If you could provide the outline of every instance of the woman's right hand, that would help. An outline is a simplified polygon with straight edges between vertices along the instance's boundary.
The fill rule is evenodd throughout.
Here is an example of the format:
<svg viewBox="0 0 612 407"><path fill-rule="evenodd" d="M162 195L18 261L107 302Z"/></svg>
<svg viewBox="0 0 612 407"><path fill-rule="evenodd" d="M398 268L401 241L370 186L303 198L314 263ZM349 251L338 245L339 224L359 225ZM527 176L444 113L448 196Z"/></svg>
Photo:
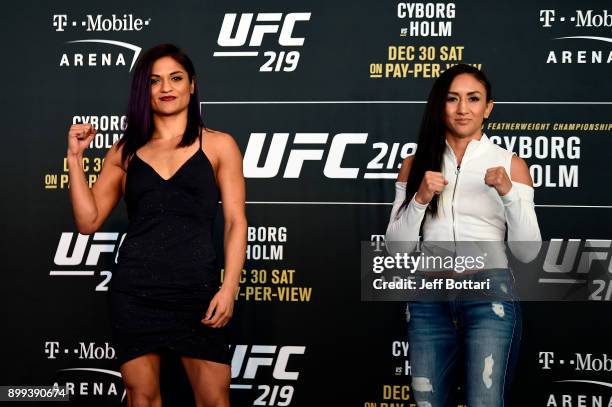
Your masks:
<svg viewBox="0 0 612 407"><path fill-rule="evenodd" d="M72 155L78 157L83 155L83 153L90 143L95 136L96 132L95 128L91 124L87 123L81 124L75 124L71 125L68 135L68 155Z"/></svg>
<svg viewBox="0 0 612 407"><path fill-rule="evenodd" d="M414 199L419 203L423 205L429 204L433 198L434 194L439 194L443 191L444 186L448 184L448 180L446 180L441 172L430 171L426 171L424 175L421 183Z"/></svg>

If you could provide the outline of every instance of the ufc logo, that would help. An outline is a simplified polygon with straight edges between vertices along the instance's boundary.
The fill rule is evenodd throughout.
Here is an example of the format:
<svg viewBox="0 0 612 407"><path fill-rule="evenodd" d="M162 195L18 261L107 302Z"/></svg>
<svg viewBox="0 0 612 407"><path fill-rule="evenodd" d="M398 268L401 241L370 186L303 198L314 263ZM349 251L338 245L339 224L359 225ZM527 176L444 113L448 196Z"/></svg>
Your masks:
<svg viewBox="0 0 612 407"><path fill-rule="evenodd" d="M278 33L280 28L278 43L282 46L302 46L304 42L304 38L293 37L292 35L296 22L301 21L309 21L312 13L290 13L285 15L283 20L283 13L258 13L256 19L256 23L252 25L254 13L244 13L240 15L238 25L234 37L232 35L238 14L234 13L227 13L224 17L218 39L218 45L224 47L238 47L246 45L250 31L251 33L250 40L247 46L256 47L261 45L265 35ZM253 28L251 32L251 25Z"/></svg>
<svg viewBox="0 0 612 407"><path fill-rule="evenodd" d="M292 355L304 354L306 346L282 346L277 350L277 346L273 345L252 345L249 353L248 351L249 345L235 345L231 365L231 379L241 377L245 379L254 379L260 367L265 366L272 368L272 375L274 379L281 380L297 380L299 376L299 372L295 372L287 371L287 366Z"/></svg>
<svg viewBox="0 0 612 407"><path fill-rule="evenodd" d="M585 240L584 246L581 251L581 239L570 239L566 242L561 239L551 239L543 266L544 271L551 273L568 273L575 271L576 273L585 274L589 272L594 261L607 261L612 244L612 240L605 240L589 239ZM608 266L608 271L612 273L612 262ZM563 257L559 256L564 248Z"/></svg>
<svg viewBox="0 0 612 407"><path fill-rule="evenodd" d="M73 237L76 233L64 232L61 236L54 258L54 263L59 266L74 266L83 264L88 245L89 245L89 250L84 264L90 266L94 266L98 264L101 253L113 253L121 244L125 235L122 236L121 241L116 245L120 233L98 232L93 234L92 241L97 243L89 243L90 235L77 234L72 251L69 250L73 242Z"/></svg>
<svg viewBox="0 0 612 407"><path fill-rule="evenodd" d="M289 133L274 133L271 142L268 154L262 166L258 165L262 154L263 146L267 133L251 133L244 157L244 175L248 178L273 178L279 173L289 138ZM324 175L328 178L342 178L346 179L357 178L360 168L350 168L342 167L342 160L346 147L350 144L364 144L368 138L368 133L341 133L333 136L323 171ZM299 178L304 161L319 161L323 159L325 149L309 149L291 148L288 157L283 178ZM328 139L329 133L296 133L293 139L293 146L304 145L317 145L326 146Z"/></svg>

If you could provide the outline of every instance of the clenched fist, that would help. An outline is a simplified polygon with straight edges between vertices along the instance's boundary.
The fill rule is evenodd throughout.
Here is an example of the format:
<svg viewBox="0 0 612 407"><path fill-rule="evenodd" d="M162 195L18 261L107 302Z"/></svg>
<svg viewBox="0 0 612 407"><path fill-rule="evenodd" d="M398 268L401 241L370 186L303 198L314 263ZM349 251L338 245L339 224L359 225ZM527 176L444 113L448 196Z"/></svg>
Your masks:
<svg viewBox="0 0 612 407"><path fill-rule="evenodd" d="M495 188L499 195L502 196L506 195L512 187L512 183L510 178L505 170L503 166L488 168L484 180L485 184Z"/></svg>
<svg viewBox="0 0 612 407"><path fill-rule="evenodd" d="M446 180L441 172L430 171L426 171L424 175L421 183L414 199L419 203L424 205L429 203L433 198L434 194L439 194L443 191L444 186L448 184L448 180Z"/></svg>
<svg viewBox="0 0 612 407"><path fill-rule="evenodd" d="M68 155L81 156L92 140L96 136L96 131L92 124L87 123L82 124L75 124L71 125L68 135Z"/></svg>

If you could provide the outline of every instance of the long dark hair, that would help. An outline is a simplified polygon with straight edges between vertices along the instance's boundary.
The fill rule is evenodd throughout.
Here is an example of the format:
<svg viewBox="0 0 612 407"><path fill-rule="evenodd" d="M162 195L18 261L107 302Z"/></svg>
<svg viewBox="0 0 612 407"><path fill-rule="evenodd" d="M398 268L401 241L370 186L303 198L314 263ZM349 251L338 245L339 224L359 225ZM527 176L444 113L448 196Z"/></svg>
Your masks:
<svg viewBox="0 0 612 407"><path fill-rule="evenodd" d="M153 133L153 117L151 109L151 85L150 80L153 63L163 57L168 56L172 58L184 67L191 83L195 77L195 69L191 60L183 51L173 44L160 44L148 50L140 57L135 67L132 80L127 113L127 125L122 138L117 142L117 147L124 145L122 152L122 162L131 159L136 151L150 140ZM177 146L182 147L191 145L198 137L203 124L199 108L197 81L194 85L194 91L189 100L188 109L187 125L181 141Z"/></svg>
<svg viewBox="0 0 612 407"><path fill-rule="evenodd" d="M413 159L406 185L406 197L401 209L405 208L419 188L423 177L426 171L441 171L443 154L446 146L445 139L446 128L445 121L445 105L450 86L455 77L461 74L471 74L484 85L486 92L486 102L492 101L492 92L490 83L482 71L470 65L459 64L450 68L440 75L434 83L430 92L421 123L418 140L418 146ZM427 208L434 217L437 213L439 195L435 195Z"/></svg>

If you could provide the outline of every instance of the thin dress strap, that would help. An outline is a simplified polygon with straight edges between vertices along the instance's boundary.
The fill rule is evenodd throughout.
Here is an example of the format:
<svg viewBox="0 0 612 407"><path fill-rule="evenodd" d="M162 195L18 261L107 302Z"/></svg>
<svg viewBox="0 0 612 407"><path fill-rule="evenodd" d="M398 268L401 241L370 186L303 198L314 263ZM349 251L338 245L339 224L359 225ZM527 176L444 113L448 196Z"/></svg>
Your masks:
<svg viewBox="0 0 612 407"><path fill-rule="evenodd" d="M198 138L199 136L200 149L202 149L202 135L203 129L201 128L199 128L199 134Z"/></svg>

